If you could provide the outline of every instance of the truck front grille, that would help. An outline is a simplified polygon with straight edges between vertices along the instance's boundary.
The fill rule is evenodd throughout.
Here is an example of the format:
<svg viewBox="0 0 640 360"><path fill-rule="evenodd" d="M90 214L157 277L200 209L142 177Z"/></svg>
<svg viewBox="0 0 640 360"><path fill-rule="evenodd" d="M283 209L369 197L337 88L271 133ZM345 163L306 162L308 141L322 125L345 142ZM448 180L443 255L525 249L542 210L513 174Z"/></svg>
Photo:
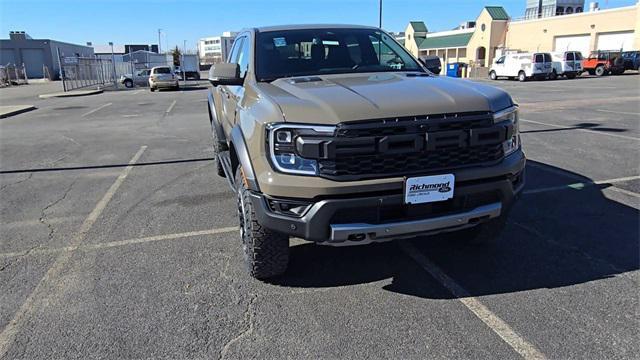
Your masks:
<svg viewBox="0 0 640 360"><path fill-rule="evenodd" d="M493 164L501 160L504 156L502 143L513 136L513 125L509 123L494 124L492 113L488 112L430 115L367 121L348 122L339 124L333 136L301 135L297 142L296 150L300 156L318 160L318 174L323 177L339 181L344 181L424 174L435 171L445 171L464 167Z"/></svg>

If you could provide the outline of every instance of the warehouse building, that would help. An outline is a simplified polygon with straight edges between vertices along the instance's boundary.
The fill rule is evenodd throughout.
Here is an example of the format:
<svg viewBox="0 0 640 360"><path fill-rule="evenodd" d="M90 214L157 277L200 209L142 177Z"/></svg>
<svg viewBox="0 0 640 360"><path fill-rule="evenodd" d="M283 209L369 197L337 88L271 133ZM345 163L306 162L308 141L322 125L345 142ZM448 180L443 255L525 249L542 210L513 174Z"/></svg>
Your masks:
<svg viewBox="0 0 640 360"><path fill-rule="evenodd" d="M557 11L552 15L546 10L536 10L536 16L529 15L519 20L513 20L502 7L492 6L485 7L474 21L465 22L451 31L429 32L425 23L421 21L411 21L405 31L405 47L416 56L438 55L444 64L459 62L469 64L471 68L486 70L497 56L508 50L515 50L524 52L577 50L586 55L595 50L640 50L640 4L624 7L600 10L596 3L592 3L587 11L582 12L583 1L558 1L553 4ZM538 4L545 5L548 1L542 0Z"/></svg>
<svg viewBox="0 0 640 360"><path fill-rule="evenodd" d="M237 32L226 31L220 36L216 36L204 38L201 38L198 43L198 53L200 60L200 65L212 65L226 60L231 49L235 38L237 34Z"/></svg>
<svg viewBox="0 0 640 360"><path fill-rule="evenodd" d="M10 31L9 38L0 40L0 64L4 65L9 64L25 65L27 76L30 78L43 78L45 75L51 79L58 79L60 66L57 56L58 50L62 56L77 56L90 57L94 55L93 48L91 47L63 42L49 39L34 39L23 31Z"/></svg>

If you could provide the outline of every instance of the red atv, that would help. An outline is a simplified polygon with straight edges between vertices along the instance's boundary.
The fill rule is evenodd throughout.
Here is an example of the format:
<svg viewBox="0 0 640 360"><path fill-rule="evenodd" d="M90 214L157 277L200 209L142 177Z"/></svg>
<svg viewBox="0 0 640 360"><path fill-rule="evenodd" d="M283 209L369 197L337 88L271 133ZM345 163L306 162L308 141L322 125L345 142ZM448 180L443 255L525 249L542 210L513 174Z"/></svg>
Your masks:
<svg viewBox="0 0 640 360"><path fill-rule="evenodd" d="M583 66L583 70L587 72L591 75L601 76L610 74L618 75L624 73L624 61L621 56L620 51L603 51L599 50L591 53L588 58L584 59L582 64Z"/></svg>

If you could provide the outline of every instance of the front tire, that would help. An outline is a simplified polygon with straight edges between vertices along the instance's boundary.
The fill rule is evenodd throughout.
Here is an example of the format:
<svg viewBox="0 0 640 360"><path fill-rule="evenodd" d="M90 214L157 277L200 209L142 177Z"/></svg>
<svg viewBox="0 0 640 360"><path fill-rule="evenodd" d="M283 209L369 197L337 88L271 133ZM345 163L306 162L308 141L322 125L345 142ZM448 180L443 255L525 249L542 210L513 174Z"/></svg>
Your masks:
<svg viewBox="0 0 640 360"><path fill-rule="evenodd" d="M496 71L491 71L489 74L490 79L493 80L497 80L497 76L495 72Z"/></svg>
<svg viewBox="0 0 640 360"><path fill-rule="evenodd" d="M134 86L133 81L128 79L124 81L124 84L126 88L133 88Z"/></svg>
<svg viewBox="0 0 640 360"><path fill-rule="evenodd" d="M244 260L245 264L250 275L257 279L268 279L283 274L287 269L289 258L289 236L269 230L258 223L248 189L245 184L242 174L242 170L239 166L235 175L235 182L237 190L238 215L240 223L240 232L243 246Z"/></svg>
<svg viewBox="0 0 640 360"><path fill-rule="evenodd" d="M605 75L606 72L604 66L600 65L601 66L596 67L595 72L594 72L596 76L601 76Z"/></svg>

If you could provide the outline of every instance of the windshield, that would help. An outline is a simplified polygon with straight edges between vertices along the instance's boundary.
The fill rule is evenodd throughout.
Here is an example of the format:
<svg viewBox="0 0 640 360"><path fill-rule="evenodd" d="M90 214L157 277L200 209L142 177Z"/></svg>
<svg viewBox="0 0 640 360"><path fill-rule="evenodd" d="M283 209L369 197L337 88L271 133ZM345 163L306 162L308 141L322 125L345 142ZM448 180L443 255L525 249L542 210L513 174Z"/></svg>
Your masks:
<svg viewBox="0 0 640 360"><path fill-rule="evenodd" d="M393 71L424 71L419 65L403 48L387 35L380 31L372 29L310 29L306 30L292 30L258 33L256 49L256 74L259 81L269 81L283 77L346 73Z"/></svg>

